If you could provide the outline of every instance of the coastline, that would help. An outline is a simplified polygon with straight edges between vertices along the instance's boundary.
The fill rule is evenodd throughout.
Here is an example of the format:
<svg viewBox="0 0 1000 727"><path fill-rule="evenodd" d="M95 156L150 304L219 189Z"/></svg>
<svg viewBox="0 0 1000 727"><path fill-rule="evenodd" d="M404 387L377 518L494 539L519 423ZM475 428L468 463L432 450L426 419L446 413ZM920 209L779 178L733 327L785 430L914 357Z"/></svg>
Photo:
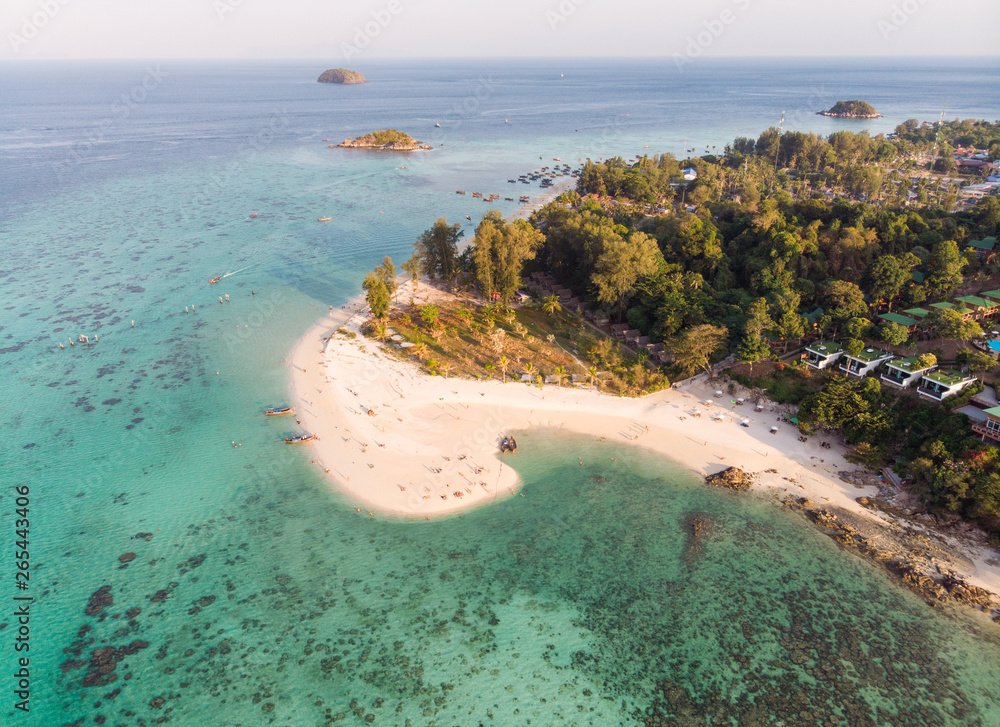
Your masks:
<svg viewBox="0 0 1000 727"><path fill-rule="evenodd" d="M712 386L703 382L681 390L670 389L639 399L622 398L583 388L529 385L513 381L450 379L423 374L411 362L399 359L359 332L367 311L361 296L339 310L331 311L304 336L289 357L292 397L302 429L320 436L310 445L314 464L360 513L426 520L452 515L505 498L524 496L515 466L518 455L499 454L500 437L534 429L555 429L591 436L595 443L610 441L629 443L668 458L702 477L735 466L752 475L754 490L774 493L786 506L802 511L831 537L877 562L887 562L830 530L828 513L848 522L872 524L897 547L915 525L862 506L855 498L877 498L877 488L849 484L838 477L839 472L855 468L844 459L842 446L822 450L816 438L801 443L796 427L778 421L780 416L768 408L757 414L750 405L718 405L706 408L705 399L717 399ZM924 531L919 538L945 543L925 553L922 571L959 573L968 583L1000 596L1000 567L985 562L997 555L989 549ZM425 284L414 295L419 305L443 294ZM690 414L697 407L705 413L699 419ZM581 452L581 466L586 466L587 452ZM750 427L739 426L743 418L750 419ZM339 327L355 335L336 334Z"/></svg>

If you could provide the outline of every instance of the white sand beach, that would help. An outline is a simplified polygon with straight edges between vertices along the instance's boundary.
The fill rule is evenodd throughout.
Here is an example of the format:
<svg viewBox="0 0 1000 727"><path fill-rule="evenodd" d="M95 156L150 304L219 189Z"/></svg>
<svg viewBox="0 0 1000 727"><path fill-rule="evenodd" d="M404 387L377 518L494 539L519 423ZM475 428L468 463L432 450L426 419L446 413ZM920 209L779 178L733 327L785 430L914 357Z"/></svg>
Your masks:
<svg viewBox="0 0 1000 727"><path fill-rule="evenodd" d="M795 426L780 421L780 415L768 407L757 413L750 402L735 406L729 394L719 397L707 383L684 391L668 390L638 400L609 395L589 388L526 385L517 381L478 381L425 375L414 364L396 357L359 332L364 319L363 301L357 299L343 309L333 311L306 334L289 358L296 414L302 430L320 436L314 446L315 460L343 490L365 507L382 512L421 516L453 512L518 492L519 479L512 466L518 455L499 455L501 436L541 427L562 429L616 442L627 442L664 455L703 475L734 466L756 474L758 487L775 487L855 511L863 511L854 498L875 493L874 489L851 486L836 478L839 468L855 469L844 460L840 448L822 449L817 439L801 442ZM437 292L421 285L418 303ZM340 326L357 336L333 335Z"/></svg>
<svg viewBox="0 0 1000 727"><path fill-rule="evenodd" d="M756 487L807 497L818 505L837 506L875 520L881 517L859 505L854 498L877 495L875 489L846 484L836 476L841 469L857 469L843 458L843 447L822 448L817 437L801 442L798 431L767 404L759 413L750 402L734 405L730 395L718 396L714 387L704 383L685 390L670 389L640 399L620 398L588 388L527 385L518 381L479 381L427 375L359 333L367 311L361 298L326 316L305 334L289 358L295 416L301 430L319 436L309 447L311 459L333 486L347 495L359 512L428 519L484 505L502 498L524 496L516 469L518 454L499 454L500 439L533 428L549 428L589 435L596 441L624 442L661 454L703 476L734 466L754 475ZM991 550L965 548L970 582L1000 594L1000 569L987 563ZM439 291L420 285L417 303L433 300ZM580 464L585 467L593 451L580 451ZM341 327L357 335L353 338L335 332Z"/></svg>

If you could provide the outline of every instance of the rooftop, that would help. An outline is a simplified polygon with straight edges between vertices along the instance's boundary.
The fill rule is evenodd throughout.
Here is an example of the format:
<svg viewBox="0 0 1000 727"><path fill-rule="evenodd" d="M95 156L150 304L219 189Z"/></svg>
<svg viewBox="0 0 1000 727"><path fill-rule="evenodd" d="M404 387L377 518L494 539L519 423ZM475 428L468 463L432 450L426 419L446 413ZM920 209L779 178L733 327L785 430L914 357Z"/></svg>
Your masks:
<svg viewBox="0 0 1000 727"><path fill-rule="evenodd" d="M888 366L909 372L921 371L926 369L921 369L914 366L918 358L919 357L913 356L895 360L889 363Z"/></svg>
<svg viewBox="0 0 1000 727"><path fill-rule="evenodd" d="M956 300L973 307L978 307L989 308L994 307L999 304L995 301L991 301L977 296L968 295L957 298Z"/></svg>
<svg viewBox="0 0 1000 727"><path fill-rule="evenodd" d="M955 309L955 307L952 303L944 302L935 303L931 304L931 308L942 309Z"/></svg>
<svg viewBox="0 0 1000 727"><path fill-rule="evenodd" d="M913 326L918 324L918 320L901 314L891 312L878 315L880 319L895 323L907 327Z"/></svg>
<svg viewBox="0 0 1000 727"><path fill-rule="evenodd" d="M930 311L924 308L918 308L914 308L905 310L902 312L914 318L921 319L929 315Z"/></svg>
<svg viewBox="0 0 1000 727"><path fill-rule="evenodd" d="M993 299L1000 300L1000 290L991 290L989 291L984 291L979 294L980 296Z"/></svg>
<svg viewBox="0 0 1000 727"><path fill-rule="evenodd" d="M987 237L981 240L973 241L969 241L969 247L971 247L982 250L993 250L996 244L996 237Z"/></svg>
<svg viewBox="0 0 1000 727"><path fill-rule="evenodd" d="M924 374L923 378L937 383L947 387L951 387L966 381L971 381L973 377L954 371L942 370L932 372Z"/></svg>
<svg viewBox="0 0 1000 727"><path fill-rule="evenodd" d="M806 350L817 354L825 356L838 353L843 351L843 348L842 344L835 342L818 342L807 346Z"/></svg>
<svg viewBox="0 0 1000 727"><path fill-rule="evenodd" d="M1000 418L1000 406L996 406L998 407L993 407L985 410L984 413L988 415L991 415L996 418Z"/></svg>
<svg viewBox="0 0 1000 727"><path fill-rule="evenodd" d="M856 355L847 354L850 358L861 361L865 363L869 363L893 355L879 349L871 348L866 348Z"/></svg>

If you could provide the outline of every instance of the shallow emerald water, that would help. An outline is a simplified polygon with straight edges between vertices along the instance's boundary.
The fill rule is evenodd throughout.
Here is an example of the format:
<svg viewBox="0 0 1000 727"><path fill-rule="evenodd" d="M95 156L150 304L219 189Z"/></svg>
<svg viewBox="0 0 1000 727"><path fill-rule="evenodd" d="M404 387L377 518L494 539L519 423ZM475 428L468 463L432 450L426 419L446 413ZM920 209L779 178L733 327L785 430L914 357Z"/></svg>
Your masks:
<svg viewBox="0 0 1000 727"><path fill-rule="evenodd" d="M721 724L998 724L1000 665L997 630L936 615L915 597L763 497L743 497L706 488L669 462L623 447L545 432L519 435L523 447L515 462L526 479L526 494L449 520L406 522L361 515L293 462L284 480L256 464L239 473L247 484L228 510L194 516L182 537L131 540L122 532L119 547L139 556L124 570L115 570L118 551L108 554L65 617L58 646L69 647L81 625L92 624L93 648L145 639L151 645L118 665L116 683L85 689L78 685L87 667L69 670L53 684L52 702L68 720L105 715L127 725L166 714L174 724L344 724L545 725ZM104 621L82 615L87 595L106 582L115 600ZM133 605L143 609L131 622L119 615ZM703 523L698 539L690 536L693 516ZM162 588L168 597L157 604L148 599ZM118 686L123 691L112 699L100 698ZM158 710L149 705L158 695L166 700Z"/></svg>
<svg viewBox="0 0 1000 727"><path fill-rule="evenodd" d="M124 120L114 102L143 78L142 64L41 64L0 76L7 113L0 121L4 201L0 208L0 646L0 723L27 725L383 725L896 724L1000 724L996 693L1000 675L996 628L943 616L773 503L707 489L670 462L626 448L548 432L518 434L526 495L452 519L411 522L361 516L309 467L307 451L280 443L295 423L260 416L287 396L286 355L316 318L358 292L363 274L389 253L398 263L439 214L470 228L486 206L455 188L536 195L540 188L505 182L558 156L569 162L594 157L727 143L736 128L753 135L814 94L816 76L859 91L854 67L702 66L679 78L666 78L655 63L634 67L629 84L604 63L560 66L431 63L417 68L384 61L380 81L349 90L318 87L310 63L275 66L165 65L167 80ZM17 714L9 697L12 635L13 485L31 487L31 714ZM996 69L950 64L865 75L874 88L894 87L892 107L909 116L924 106L931 80L970 116L979 114ZM429 155L336 154L323 143L391 123L439 145ZM826 133L845 124L809 113L788 122ZM86 614L89 599L105 585L110 601ZM69 345L80 334L99 336L100 343ZM704 522L698 540L690 537L694 517ZM236 273L209 287L209 277Z"/></svg>

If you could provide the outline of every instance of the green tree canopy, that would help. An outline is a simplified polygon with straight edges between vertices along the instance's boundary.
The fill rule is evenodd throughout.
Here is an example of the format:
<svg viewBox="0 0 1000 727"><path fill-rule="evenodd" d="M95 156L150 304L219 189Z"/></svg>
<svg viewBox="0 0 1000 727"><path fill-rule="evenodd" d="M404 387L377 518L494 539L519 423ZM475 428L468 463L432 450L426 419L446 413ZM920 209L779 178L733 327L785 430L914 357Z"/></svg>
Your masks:
<svg viewBox="0 0 1000 727"><path fill-rule="evenodd" d="M837 324L843 324L852 318L865 316L867 312L867 306L864 300L864 294L857 284L841 280L834 280L827 283L822 292L827 311Z"/></svg>
<svg viewBox="0 0 1000 727"><path fill-rule="evenodd" d="M438 218L433 227L421 234L414 246L415 252L420 260L421 267L424 274L433 279L440 279L452 284L457 273L457 243L465 235L458 223L449 226L445 218Z"/></svg>
<svg viewBox="0 0 1000 727"><path fill-rule="evenodd" d="M478 226L472 248L472 259L475 276L487 300L491 300L495 291L504 303L508 303L521 285L521 272L526 261L533 259L544 240L544 235L524 220L517 220L511 224L505 221L498 210L490 210Z"/></svg>
<svg viewBox="0 0 1000 727"><path fill-rule="evenodd" d="M620 314L628 300L635 291L637 282L642 278L653 274L657 269L662 258L655 240L640 232L636 232L623 239L617 235L607 240L604 249L597 260L592 278L598 294L598 300L602 303L615 306Z"/></svg>
<svg viewBox="0 0 1000 727"><path fill-rule="evenodd" d="M936 308L921 321L921 326L932 331L935 337L940 338L966 341L982 332L980 326L973 321L964 321L961 314L957 310L944 308Z"/></svg>
<svg viewBox="0 0 1000 727"><path fill-rule="evenodd" d="M389 309L390 303L390 296L389 291L382 279L374 272L369 272L363 283L363 288L366 293L366 301L372 313L373 317L377 320L384 319Z"/></svg>
<svg viewBox="0 0 1000 727"><path fill-rule="evenodd" d="M676 363L684 375L690 376L701 369L711 374L711 358L726 345L728 331L725 327L706 324L702 324L685 331L673 344L672 348Z"/></svg>
<svg viewBox="0 0 1000 727"><path fill-rule="evenodd" d="M926 283L928 287L943 294L946 294L960 285L962 281L962 270L968 262L962 255L956 242L950 240L946 240L936 244L933 248L927 264L928 272Z"/></svg>
<svg viewBox="0 0 1000 727"><path fill-rule="evenodd" d="M909 337L909 333L906 327L894 322L885 322L878 327L877 332L877 336L878 340L890 346L898 346L904 344Z"/></svg>
<svg viewBox="0 0 1000 727"><path fill-rule="evenodd" d="M396 268L390 256L385 256L381 265L376 268L374 272L385 285L390 295L390 297L395 294L397 288L396 281Z"/></svg>

